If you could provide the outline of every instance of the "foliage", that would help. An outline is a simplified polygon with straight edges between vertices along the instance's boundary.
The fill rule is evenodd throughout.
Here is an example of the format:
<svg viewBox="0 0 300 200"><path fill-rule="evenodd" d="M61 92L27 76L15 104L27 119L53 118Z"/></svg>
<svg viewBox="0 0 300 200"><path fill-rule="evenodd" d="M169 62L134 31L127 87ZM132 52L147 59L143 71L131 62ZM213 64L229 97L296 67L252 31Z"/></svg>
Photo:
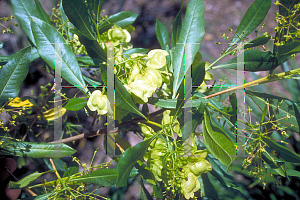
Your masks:
<svg viewBox="0 0 300 200"><path fill-rule="evenodd" d="M251 120L238 118L236 90L259 84L287 79L293 85L298 77L292 76L300 73L299 68L277 74L272 73L280 65L285 66L288 60L300 52L299 33L299 15L300 3L284 0L274 2L280 7L275 20L279 23L274 29L275 37L268 33L261 34L245 45L244 61L240 62L236 56L225 63L215 66L218 60L226 56L238 54L240 44L246 44L247 36L257 29L267 14L271 5L271 0L257 0L249 7L227 49L223 51L221 57L212 63L204 62L199 49L205 32L204 5L203 0L190 0L183 22L181 9L173 22L171 40L167 29L160 21L156 19L156 36L162 48L150 50L132 47L131 40L132 24L138 15L131 12L120 12L110 16L102 16L101 9L106 0L62 0L49 18L38 0L32 1L11 0L15 15L29 40L29 46L8 57L1 56L0 81L0 114L4 117L7 112L10 116L8 126L1 120L0 154L24 158L43 158L49 169L49 171L33 173L16 182L10 182L9 188L25 188L35 194L37 199L56 199L60 198L77 199L87 198L91 199L104 198L86 190L90 184L102 186L126 187L130 178L141 175L141 199L152 199L143 182L152 184L155 198L167 199L199 199L203 197L214 199L236 199L245 198L245 186L233 180L230 170L249 176L255 181L248 187L253 187L257 184L267 185L277 181L277 177L300 177L299 172L295 170L300 161L300 156L287 146L287 140L291 134L299 134L300 119L298 97L295 92L293 101L288 99L263 92L245 90L247 101L250 105L247 111ZM104 133L108 134L106 129L98 130L95 134L92 130L98 115L107 117L109 127L109 119L119 119L115 126L125 131L128 124L135 125L135 130L144 140L133 147L116 134L112 134L118 139L116 152L122 153L121 157L111 156L113 161L108 163L87 167L76 158L68 165L59 158L73 154L77 151L64 143L95 136ZM37 59L42 59L49 73L54 75L55 67L53 56L61 57L61 75L63 79L80 90L81 97L62 95L64 103L60 108L53 108L48 101L55 86L48 91L45 87L41 88L42 92L38 98L28 97L18 97L21 85L28 73L30 63ZM38 136L46 133L33 134L32 125L40 126L46 124L45 128L53 128L56 121L63 118L63 133L78 132L75 124L66 122L65 113L78 111L83 109L88 113L95 113L90 132L47 143ZM270 70L269 76L216 93L207 87L207 82L215 79L209 71L220 68L236 70L239 64L245 65L243 70L253 72ZM35 183L42 175L55 172L57 180ZM251 113L257 106L262 113L255 112L255 117L261 121L252 124ZM157 112L149 113L149 105L161 107ZM273 50L267 50L264 46L274 40ZM102 87L102 91L98 90L91 91L87 85ZM109 85L114 80L114 95L108 90ZM229 96L230 107L221 103ZM237 152L245 151L246 158L240 157ZM107 149L116 145L106 141ZM60 44L61 54L59 50L51 44ZM117 162L117 168L111 168L112 162ZM84 171L78 172L80 164ZM32 188L43 188L33 192ZM263 51L259 50L258 46L263 46ZM223 39L230 39L223 34ZM199 126L204 131L199 133ZM0 18L6 22L8 18ZM2 31L9 32L9 28ZM36 109L36 114L31 113Z"/></svg>

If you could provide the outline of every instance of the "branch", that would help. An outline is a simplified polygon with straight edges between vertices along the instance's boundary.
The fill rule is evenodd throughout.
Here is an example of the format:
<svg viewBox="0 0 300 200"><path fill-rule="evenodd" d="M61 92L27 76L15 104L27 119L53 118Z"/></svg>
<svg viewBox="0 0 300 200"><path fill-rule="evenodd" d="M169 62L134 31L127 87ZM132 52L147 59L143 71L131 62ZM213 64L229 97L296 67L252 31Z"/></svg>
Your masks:
<svg viewBox="0 0 300 200"><path fill-rule="evenodd" d="M279 80L284 79L285 79L289 76L296 74L300 74L300 68L292 70L291 70L287 72L277 73L279 74L271 75L269 74L268 76L255 80L242 85L237 86L232 88L230 88L226 90L218 92L214 94L209 95L202 98L208 99L217 96L233 91L246 88L247 87L256 86L254 85L262 84Z"/></svg>
<svg viewBox="0 0 300 200"><path fill-rule="evenodd" d="M46 104L48 99L55 88L55 85L57 84L54 83L47 96L44 100L43 104L39 107L39 109L35 115L32 122L30 126L27 130L25 134L22 139L22 141L24 141L28 134L28 133L34 124L36 120L37 116L38 116L42 109L45 105Z"/></svg>
<svg viewBox="0 0 300 200"><path fill-rule="evenodd" d="M50 143L65 143L75 141L80 139L85 138L95 137L103 134L107 134L107 128L103 128L96 131L92 131L90 134L90 131L82 134L67 138L60 140L49 142ZM115 126L116 128L128 124L135 123L147 120L142 117L140 117L135 119L134 119L124 122L120 124L117 123ZM153 117L162 113L166 110L168 110L165 108L163 108L161 109L150 114L149 113L149 118ZM119 131L114 131L110 133L114 133Z"/></svg>

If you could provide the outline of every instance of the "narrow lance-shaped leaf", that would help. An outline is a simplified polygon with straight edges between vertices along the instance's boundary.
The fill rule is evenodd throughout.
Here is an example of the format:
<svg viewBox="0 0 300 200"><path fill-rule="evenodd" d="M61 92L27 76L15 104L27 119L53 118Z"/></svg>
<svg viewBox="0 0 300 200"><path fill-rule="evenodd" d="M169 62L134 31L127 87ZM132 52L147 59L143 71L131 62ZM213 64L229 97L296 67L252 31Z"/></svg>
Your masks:
<svg viewBox="0 0 300 200"><path fill-rule="evenodd" d="M3 66L0 70L0 106L6 101L10 98L14 98L18 96L20 89L20 87L22 83L26 77L28 73L28 70L31 59L31 47L26 47L13 55L6 65Z"/></svg>
<svg viewBox="0 0 300 200"><path fill-rule="evenodd" d="M28 37L35 46L35 41L31 28L31 17L36 17L42 19L43 19L43 16L40 15L40 13L36 12L36 7L33 2L32 0L11 0L12 5L14 13L16 17L20 23L22 28Z"/></svg>
<svg viewBox="0 0 300 200"><path fill-rule="evenodd" d="M278 56L281 56L278 58L281 58L286 57L286 58L291 56L292 54L296 54L300 52L300 41L293 41L291 42L286 44L282 46L280 46L280 48L278 52Z"/></svg>
<svg viewBox="0 0 300 200"><path fill-rule="evenodd" d="M157 19L156 20L156 36L162 49L165 50L166 50L166 47L169 43L169 35L167 30L165 26Z"/></svg>
<svg viewBox="0 0 300 200"><path fill-rule="evenodd" d="M142 158L145 154L150 144L157 136L157 134L156 134L149 139L139 143L136 146L128 148L122 155L121 159L119 160L117 168L118 170L118 177L116 185L118 187L122 187L127 185L127 180L132 169L138 160Z"/></svg>
<svg viewBox="0 0 300 200"><path fill-rule="evenodd" d="M188 5L181 32L180 33L179 39L176 45L173 56L173 68L174 70L173 75L174 79L173 84L173 93L172 98L175 98L180 85L186 72L190 66L184 66L184 55L185 49L186 44L191 43L191 51L190 51L192 55L187 56L192 56L191 60L193 61L196 54L198 52L205 32L204 27L205 22L204 19L204 5L203 0L191 0Z"/></svg>
<svg viewBox="0 0 300 200"><path fill-rule="evenodd" d="M63 24L63 25L65 32L70 36L68 37L73 37L73 35L70 30L72 28L74 28L74 26L68 19L64 11L62 3L62 0L60 0L60 7L61 17Z"/></svg>
<svg viewBox="0 0 300 200"><path fill-rule="evenodd" d="M269 94L257 92L246 90L246 94L250 96L250 97L258 107L262 110L264 110L265 104L267 104L267 98L269 102L269 106L270 114L274 114L274 118L271 120L278 120L278 123L282 123L282 126L286 127L286 128L296 132L300 134L300 105L288 99ZM275 114L273 112L276 110ZM280 107L279 103L281 103Z"/></svg>
<svg viewBox="0 0 300 200"><path fill-rule="evenodd" d="M204 125L203 128L203 136L205 145L215 158L216 158L223 164L228 168L234 160L236 156L236 151L234 143L231 140L224 132L223 130L218 127L213 125L211 121L211 117L209 112L207 108L205 108L204 111L204 120L202 124Z"/></svg>
<svg viewBox="0 0 300 200"><path fill-rule="evenodd" d="M111 169L102 168L88 174L82 176L76 177L70 177L72 178L68 181L75 181L88 183L95 184L107 187L116 184L117 179L118 175L118 171L117 168ZM129 176L130 177L134 177L136 174L137 176L137 170L132 170Z"/></svg>
<svg viewBox="0 0 300 200"><path fill-rule="evenodd" d="M53 158L59 158L73 154L77 151L73 149L72 148L65 144L57 144L45 143L27 142L11 140L6 139L2 139L1 150L2 148L1 153L4 155L17 156L21 157L42 158L46 158L44 157Z"/></svg>
<svg viewBox="0 0 300 200"><path fill-rule="evenodd" d="M83 0L62 0L63 8L65 13L72 24L84 35L88 38L94 40L92 39L96 39L95 27L87 8Z"/></svg>
<svg viewBox="0 0 300 200"><path fill-rule="evenodd" d="M107 71L106 66L103 65L103 61L104 63L107 59L107 56L103 49L100 46L97 40L92 40L86 37L79 31L75 28L71 31L74 33L78 35L80 41L85 47L89 56L90 56L95 66L100 66L101 72L101 78L105 85L107 85Z"/></svg>
<svg viewBox="0 0 300 200"><path fill-rule="evenodd" d="M288 162L297 163L299 164L300 162L300 156L286 147L281 145L270 139L265 137L263 137L263 141L273 150L275 150L278 155L284 160Z"/></svg>
<svg viewBox="0 0 300 200"><path fill-rule="evenodd" d="M218 194L213 185L210 181L214 179L210 179L207 173L203 173L202 175L201 173L201 178L197 179L200 180L201 188L201 192L202 190L204 194L203 194L205 197L213 199L218 200Z"/></svg>
<svg viewBox="0 0 300 200"><path fill-rule="evenodd" d="M0 56L0 65L3 65L8 64L6 63L10 61L15 54L18 53L17 51L16 53L11 55L7 56ZM36 48L34 47L32 47L31 50L30 62L34 62L33 61L40 57L38 53Z"/></svg>
<svg viewBox="0 0 300 200"><path fill-rule="evenodd" d="M172 30L172 48L175 48L177 42L179 38L182 27L182 5L181 8L177 15L176 16L173 23ZM182 4L183 6L183 1Z"/></svg>
<svg viewBox="0 0 300 200"><path fill-rule="evenodd" d="M39 173L40 172L35 172L27 176L16 182L10 182L9 184L9 188L12 189L16 189L23 188L30 184L30 183L38 178L42 175L46 173L48 173L48 170L47 172Z"/></svg>
<svg viewBox="0 0 300 200"><path fill-rule="evenodd" d="M264 52L257 49L252 49L244 52L244 63L243 61L244 66L244 70L253 72L260 71L264 71L271 70L283 62L279 62L277 58L270 52ZM213 69L223 68L228 69L237 69L237 64L241 64L237 62L237 57L236 57L232 59L223 64L213 67Z"/></svg>
<svg viewBox="0 0 300 200"><path fill-rule="evenodd" d="M38 14L41 18L39 19L43 20L49 24L50 24L50 18L48 14L46 13L41 4L39 1L40 0L34 0L34 1L36 5L36 12L40 14Z"/></svg>
<svg viewBox="0 0 300 200"><path fill-rule="evenodd" d="M153 199L149 192L144 185L143 180L144 179L141 179L141 183L140 194L140 199L143 200L153 200Z"/></svg>
<svg viewBox="0 0 300 200"><path fill-rule="evenodd" d="M99 34L101 34L109 29L114 25L117 25L123 28L132 24L136 19L138 15L138 14L131 12L127 11L124 11L117 13L109 17L107 20L100 24L99 28L98 26L99 32Z"/></svg>
<svg viewBox="0 0 300 200"><path fill-rule="evenodd" d="M242 39L246 37L254 31L265 18L270 8L272 0L255 0L255 2L249 7L242 20L230 45L228 49L235 44L236 44Z"/></svg>
<svg viewBox="0 0 300 200"><path fill-rule="evenodd" d="M254 47L266 44L271 38L271 36L266 36L262 35L262 36L256 38L250 41L248 45L247 43L244 47L245 49Z"/></svg>
<svg viewBox="0 0 300 200"><path fill-rule="evenodd" d="M86 93L90 92L84 87L85 85L80 68L76 59L75 55L64 39L58 31L50 25L43 21L37 18L33 17L31 21L33 33L36 40L38 53L43 59L51 68L55 70L54 59L55 58L53 54L59 54L53 46L57 43L60 43L61 47L61 55L57 55L57 57L61 57L62 59L61 74L64 79L74 86L78 86L83 89L84 92Z"/></svg>

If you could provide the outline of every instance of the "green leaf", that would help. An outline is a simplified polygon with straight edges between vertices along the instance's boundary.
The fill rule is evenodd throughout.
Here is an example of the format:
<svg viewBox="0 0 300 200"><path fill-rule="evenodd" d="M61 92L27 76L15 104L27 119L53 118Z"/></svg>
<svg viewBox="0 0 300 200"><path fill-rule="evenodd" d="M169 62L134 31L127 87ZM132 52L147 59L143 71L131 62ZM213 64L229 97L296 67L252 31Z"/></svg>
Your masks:
<svg viewBox="0 0 300 200"><path fill-rule="evenodd" d="M115 84L115 106L119 109L123 110L140 115L141 116L146 119L147 119L136 106L134 102L131 97L131 96L127 90L115 75L114 74Z"/></svg>
<svg viewBox="0 0 300 200"><path fill-rule="evenodd" d="M16 189L23 188L30 184L33 181L37 179L42 175L46 173L48 173L48 170L47 172L39 173L40 172L35 172L27 176L16 182L14 182L10 181L9 184L9 188L12 189Z"/></svg>
<svg viewBox="0 0 300 200"><path fill-rule="evenodd" d="M54 199L56 194L54 193L49 193L51 194L46 194L35 196L30 197L22 198L22 200L50 200L48 199L53 197L54 197Z"/></svg>
<svg viewBox="0 0 300 200"><path fill-rule="evenodd" d="M204 114L203 131L204 144L205 144L207 148L212 154L217 159L228 168L234 160L236 156L236 151L234 143L231 140L223 130L218 127L213 125L211 121L211 117L209 112L207 108L204 109Z"/></svg>
<svg viewBox="0 0 300 200"><path fill-rule="evenodd" d="M68 181L76 181L94 184L100 185L105 187L114 185L116 183L118 175L118 172L117 168L111 169L103 168L82 176L77 177L73 177ZM133 177L138 174L133 170L132 170L130 175L129 176Z"/></svg>
<svg viewBox="0 0 300 200"><path fill-rule="evenodd" d="M59 158L67 156L75 153L77 151L65 144L40 143L32 142L15 141L15 140L2 139L3 142L1 146L1 152L3 155L7 155L23 157L40 158L46 158L44 157L53 158Z"/></svg>
<svg viewBox="0 0 300 200"><path fill-rule="evenodd" d="M201 191L203 192L203 196L207 197L208 198L214 199L218 199L218 194L211 182L210 178L207 173L203 173L202 175L201 173L201 178L198 178L199 181L201 185Z"/></svg>
<svg viewBox="0 0 300 200"><path fill-rule="evenodd" d="M60 7L61 17L63 22L63 26L65 31L69 36L71 39L73 36L73 35L70 30L72 28L74 28L74 26L68 19L64 11L62 3L62 0L60 0Z"/></svg>
<svg viewBox="0 0 300 200"><path fill-rule="evenodd" d="M101 34L106 31L108 30L114 25L121 26L119 27L124 28L127 26L131 25L136 19L138 15L138 14L131 12L127 11L123 11L121 12L120 12L110 16L106 21L100 24L99 29L99 34Z"/></svg>
<svg viewBox="0 0 300 200"><path fill-rule="evenodd" d="M95 27L89 12L84 1L80 0L62 0L63 8L65 13L70 21L83 35L92 40L96 39Z"/></svg>
<svg viewBox="0 0 300 200"><path fill-rule="evenodd" d="M203 97L207 96L201 93L198 92L193 95L197 97L198 97L201 102L205 103L209 103L211 104L220 110L223 110L223 107L221 102L217 101L212 98L208 99L204 99Z"/></svg>
<svg viewBox="0 0 300 200"><path fill-rule="evenodd" d="M156 134L149 139L139 143L133 147L128 148L122 155L121 159L119 160L117 168L118 170L118 177L116 185L116 187L122 187L127 186L127 180L129 176L129 174L132 169L137 161L143 157L147 151L148 148L150 144L157 136L157 134Z"/></svg>
<svg viewBox="0 0 300 200"><path fill-rule="evenodd" d="M232 107L233 111L232 113L234 114L230 117L230 122L237 127L237 123L236 125L237 119L237 102L236 93L232 93L229 97L229 101Z"/></svg>
<svg viewBox="0 0 300 200"><path fill-rule="evenodd" d="M24 31L33 44L35 45L35 40L32 32L31 23L31 17L35 17L42 18L36 11L36 7L33 2L32 0L11 0L12 5L14 14L20 23L21 26Z"/></svg>
<svg viewBox="0 0 300 200"><path fill-rule="evenodd" d="M292 55L292 54L296 54L300 52L300 41L293 41L291 42L286 44L282 46L281 45L278 52L278 56L283 57L288 57Z"/></svg>
<svg viewBox="0 0 300 200"><path fill-rule="evenodd" d="M270 8L271 4L271 0L255 0L255 2L249 7L242 20L230 45L228 49L235 44L236 44L242 39L243 39L253 32L265 18Z"/></svg>
<svg viewBox="0 0 300 200"><path fill-rule="evenodd" d="M71 99L70 99L65 107L65 109L73 111L77 111L82 109L83 107L87 105L87 100L80 98L73 98Z"/></svg>
<svg viewBox="0 0 300 200"><path fill-rule="evenodd" d="M271 36L267 36L267 37L263 35L261 36L256 38L250 41L248 45L247 43L244 47L245 49L254 47L266 44L271 38Z"/></svg>
<svg viewBox="0 0 300 200"><path fill-rule="evenodd" d="M38 53L36 48L34 47L32 47L31 50L30 62L32 62L38 58L40 57ZM0 65L4 65L8 63L6 62L10 62L9 61L15 54L8 56L1 56L0 54Z"/></svg>
<svg viewBox="0 0 300 200"><path fill-rule="evenodd" d="M166 100L154 97L149 97L148 99L148 103L165 108L171 109L175 109L177 104L177 99L166 99ZM196 99L192 100L192 107L199 107L201 103L205 101L206 100L199 99ZM190 103L188 101L188 104L182 105L181 104L182 108L189 107L190 107Z"/></svg>
<svg viewBox="0 0 300 200"><path fill-rule="evenodd" d="M77 163L74 161L72 161L69 165L68 163L68 167L69 168L65 169L65 171L62 177L69 177L77 173L78 173L79 167L78 163Z"/></svg>
<svg viewBox="0 0 300 200"><path fill-rule="evenodd" d="M149 192L145 187L142 178L141 180L141 184L140 195L140 199L143 200L151 200L153 199Z"/></svg>
<svg viewBox="0 0 300 200"><path fill-rule="evenodd" d="M295 163L299 164L300 162L300 156L286 147L283 146L268 138L264 137L263 136L263 141L273 150L275 150L278 155L284 160L288 162Z"/></svg>
<svg viewBox="0 0 300 200"><path fill-rule="evenodd" d="M48 15L42 7L40 2L38 1L40 0L34 0L36 7L36 14L37 12L39 17L40 15L40 19L48 23L49 24L51 24L49 15Z"/></svg>
<svg viewBox="0 0 300 200"><path fill-rule="evenodd" d="M140 48L130 48L132 49L125 50L123 53L123 55L127 57L128 58L130 57L127 55L124 54L129 54L130 55L134 53L138 53L147 54L149 50L150 49Z"/></svg>
<svg viewBox="0 0 300 200"><path fill-rule="evenodd" d="M65 171L66 163L60 159L52 159L53 162L55 167L58 172L63 172ZM50 163L50 159L46 158L43 159L45 165L47 166L49 170L54 170L51 161Z"/></svg>
<svg viewBox="0 0 300 200"><path fill-rule="evenodd" d="M172 48L175 47L177 42L179 38L182 27L182 5L181 8L177 15L176 16L173 23L172 30ZM182 4L183 6L183 1Z"/></svg>
<svg viewBox="0 0 300 200"><path fill-rule="evenodd" d="M168 31L164 25L157 19L156 20L156 36L162 49L165 50L166 50L166 45L170 44L169 43L169 36Z"/></svg>
<svg viewBox="0 0 300 200"><path fill-rule="evenodd" d="M158 181L157 183L156 181L156 185L153 185L153 192L155 197L158 198L163 198L163 193L162 195L163 191L163 188Z"/></svg>
<svg viewBox="0 0 300 200"><path fill-rule="evenodd" d="M26 77L28 73L29 63L30 65L31 52L32 48L30 47L26 47L13 55L6 65L3 66L0 70L0 106L10 98L14 98L18 96L20 89L20 87L22 83Z"/></svg>
<svg viewBox="0 0 300 200"><path fill-rule="evenodd" d="M191 43L191 47L192 61L193 62L195 56L199 49L205 32L204 27L205 22L204 19L204 5L203 0L191 0L188 5L181 32L173 54L173 68L174 70L173 75L174 79L173 84L173 93L172 98L175 99L178 90L181 83L186 72L190 66L185 67L184 58L184 49L187 43Z"/></svg>
<svg viewBox="0 0 300 200"><path fill-rule="evenodd" d="M277 58L270 52L263 52L257 49L252 49L244 52L244 62L242 63L237 63L237 57L234 58L230 60L223 64L213 67L213 69L223 68L230 69L237 69L237 64L244 64L245 66L244 70L253 72L260 71L265 71L270 70L276 67L283 62L279 62Z"/></svg>
<svg viewBox="0 0 300 200"><path fill-rule="evenodd" d="M285 162L281 160L278 159L270 154L269 155L265 153L265 151L262 155L262 160L263 158L264 162L266 162L271 169L275 170L275 172L279 173L281 176L286 177ZM268 155L272 156L272 158L268 157L270 156Z"/></svg>
<svg viewBox="0 0 300 200"><path fill-rule="evenodd" d="M96 19L97 22L101 19L100 14L101 14L101 10L103 6L103 4L104 4L106 0L94 0L94 12Z"/></svg>
<svg viewBox="0 0 300 200"><path fill-rule="evenodd" d="M107 70L105 65L102 63L107 61L107 55L104 51L99 44L97 40L91 40L86 37L80 32L77 30L73 30L75 29L71 30L76 34L78 35L80 41L85 47L89 56L91 57L94 63L94 65L99 66L100 66L101 72L101 78L105 85L107 85Z"/></svg>
<svg viewBox="0 0 300 200"><path fill-rule="evenodd" d="M193 64L192 67L192 86L199 86L201 85L204 79L205 75L205 70L206 66L210 63L206 62L201 62L201 63L197 65ZM194 87L192 88L192 92L193 92L197 89ZM196 56L197 58L197 54L200 55L198 54L202 55L198 52L197 52ZM196 59L196 58L195 58L194 63Z"/></svg>
<svg viewBox="0 0 300 200"><path fill-rule="evenodd" d="M300 127L299 129L300 123L300 106L299 104L282 97L279 97L274 95L246 90L245 89L246 94L250 96L250 97L258 107L262 110L263 110L268 99L269 103L269 107L270 113L271 115L276 110L274 114L274 118L271 120L278 120L278 123L282 123L281 125L289 129L298 133L300 133ZM278 109L277 108L277 107L281 101L283 101L282 102Z"/></svg>
<svg viewBox="0 0 300 200"><path fill-rule="evenodd" d="M93 59L89 56L82 56L80 57L76 57L76 58L78 61L88 65L92 65L95 66Z"/></svg>
<svg viewBox="0 0 300 200"><path fill-rule="evenodd" d="M74 86L78 86L84 89L82 90L86 93L90 92L84 87L85 85L80 68L76 59L75 55L65 40L57 30L50 25L43 21L37 18L33 17L31 20L31 24L34 37L36 42L37 48L39 54L46 63L55 71L54 57L53 53L54 54L59 54L52 45L56 43L61 43L61 55L56 55L57 57L61 57L62 59L61 74L64 79Z"/></svg>
<svg viewBox="0 0 300 200"><path fill-rule="evenodd" d="M135 168L139 170L138 171L142 178L145 179L145 180L153 185L155 185L156 184L155 179L155 177L151 170L141 161L139 159L135 165Z"/></svg>
<svg viewBox="0 0 300 200"><path fill-rule="evenodd" d="M90 85L95 87L103 85L103 83L95 80L86 76L87 75L83 74L83 78L88 84L86 85L90 84Z"/></svg>

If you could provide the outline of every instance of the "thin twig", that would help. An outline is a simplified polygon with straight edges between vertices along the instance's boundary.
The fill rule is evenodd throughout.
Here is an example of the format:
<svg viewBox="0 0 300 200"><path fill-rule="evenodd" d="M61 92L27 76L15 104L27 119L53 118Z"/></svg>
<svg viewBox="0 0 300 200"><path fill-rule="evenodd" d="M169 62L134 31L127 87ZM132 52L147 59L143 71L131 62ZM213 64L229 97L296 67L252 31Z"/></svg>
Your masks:
<svg viewBox="0 0 300 200"><path fill-rule="evenodd" d="M232 88L230 88L226 90L215 93L204 97L202 98L208 99L217 96L233 91L246 88L247 87L256 86L254 85L262 84L279 80L284 79L287 77L285 76L290 76L295 74L299 74L300 72L300 68L292 70L291 70L287 72L284 72L273 75L269 75L265 77L249 82L245 84L240 85Z"/></svg>
<svg viewBox="0 0 300 200"><path fill-rule="evenodd" d="M107 133L107 128L103 128L96 131L92 131L91 133L93 134L89 135L89 132L78 135L71 137L60 140L58 140L50 142L48 143L65 143L75 141L83 138L94 137ZM120 127L127 124L141 122L139 121L143 121L147 120L142 117L140 117L129 121L124 122L120 124L116 124L115 127ZM149 114L149 118L153 117L162 113L166 110L168 109L164 108ZM112 131L115 132L120 132L118 131Z"/></svg>
<svg viewBox="0 0 300 200"><path fill-rule="evenodd" d="M90 135L94 126L97 116L97 111L96 109L94 116L92 124L88 133L88 135Z"/></svg>
<svg viewBox="0 0 300 200"><path fill-rule="evenodd" d="M37 118L37 117L47 102L48 99L55 88L55 85L57 84L54 83L47 96L44 100L43 104L39 107L39 109L35 115L32 122L30 126L27 130L25 134L22 139L22 141L24 141L28 134L28 133L34 124Z"/></svg>

